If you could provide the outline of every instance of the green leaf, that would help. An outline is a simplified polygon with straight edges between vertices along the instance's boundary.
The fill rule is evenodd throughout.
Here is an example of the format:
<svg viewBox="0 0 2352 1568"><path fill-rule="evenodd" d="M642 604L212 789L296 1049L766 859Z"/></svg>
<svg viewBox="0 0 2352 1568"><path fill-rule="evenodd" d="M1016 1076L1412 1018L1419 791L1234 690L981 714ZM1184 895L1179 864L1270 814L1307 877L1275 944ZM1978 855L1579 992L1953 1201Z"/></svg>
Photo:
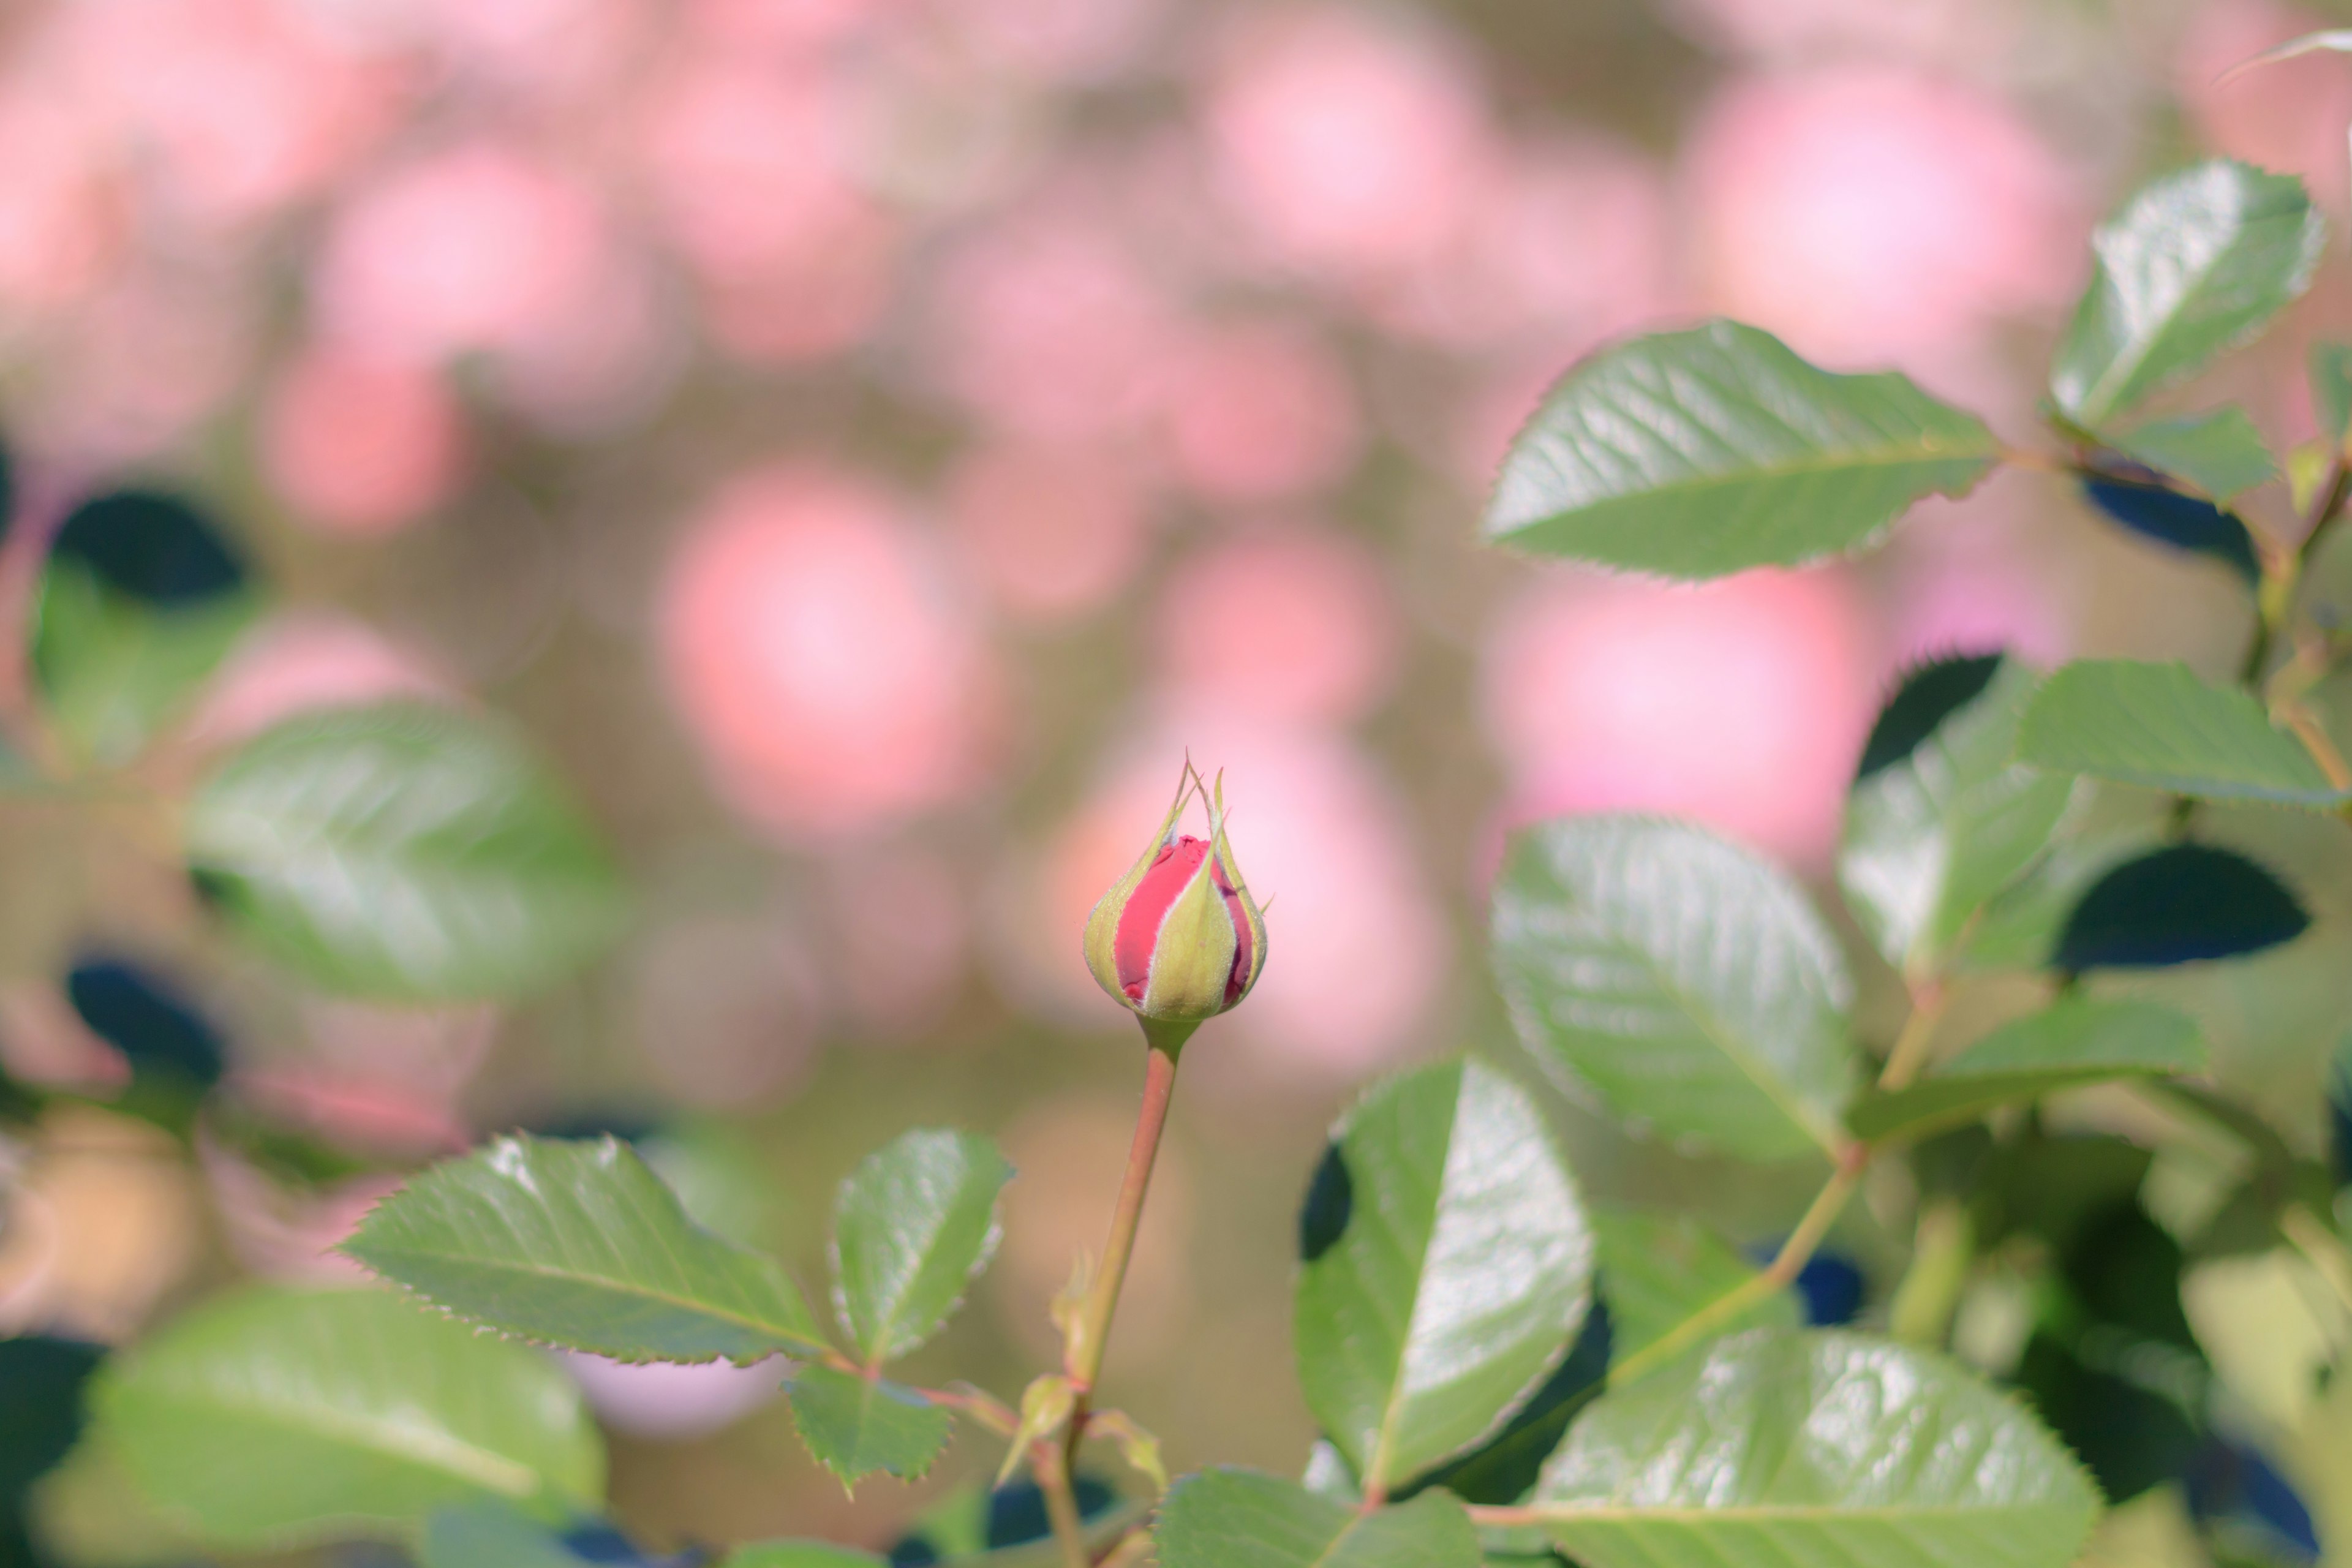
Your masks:
<svg viewBox="0 0 2352 1568"><path fill-rule="evenodd" d="M1668 1216L1601 1207L1592 1216L1599 1241L1601 1293L1612 1327L1612 1360L1621 1362L1643 1351L1702 1310L1748 1285L1759 1271L1729 1245L1689 1216ZM1759 1325L1795 1328L1803 1321L1797 1297L1785 1289L1760 1300L1748 1311L1725 1321L1725 1331Z"/></svg>
<svg viewBox="0 0 2352 1568"><path fill-rule="evenodd" d="M2335 450L2341 451L2352 428L2352 346L2326 342L2314 342L2309 352L2309 374L2315 410L2323 437Z"/></svg>
<svg viewBox="0 0 2352 1568"><path fill-rule="evenodd" d="M1969 927L1952 964L1957 973L1976 973L2037 969L2048 964L2060 933L2085 890L2114 866L2151 847L2157 840L2136 832L2124 837L2061 837L2045 856L1986 903L1979 918Z"/></svg>
<svg viewBox="0 0 2352 1568"><path fill-rule="evenodd" d="M36 680L58 727L78 755L105 766L132 760L163 725L180 712L250 621L257 608L244 565L210 521L176 496L128 490L100 497L77 507L57 532L39 585L31 658Z"/></svg>
<svg viewBox="0 0 2352 1568"><path fill-rule="evenodd" d="M2279 478L2278 469L2258 430L2242 409L2233 405L2210 414L2153 422L2112 438L2116 447L2125 455L2163 474L2183 480L2212 500L2226 505L2242 493Z"/></svg>
<svg viewBox="0 0 2352 1568"><path fill-rule="evenodd" d="M310 981L331 990L392 1000L514 997L541 989L593 956L617 933L623 914L620 880L602 844L533 757L502 729L474 714L405 701L292 719L253 740L204 782L186 815L185 845L193 875L251 943Z"/></svg>
<svg viewBox="0 0 2352 1568"><path fill-rule="evenodd" d="M1944 710L1906 751L1872 770L1876 731L1848 803L1837 870L1850 909L1883 954L1898 968L1914 970L1933 964L1952 948L1979 910L2029 867L2043 850L2073 796L2072 783L2014 763L2019 719L2037 679L2027 666L1997 656L1929 665L1908 679L1879 723L1905 717L1909 695L1943 680L1956 666L1983 667L1987 679L1975 695Z"/></svg>
<svg viewBox="0 0 2352 1568"><path fill-rule="evenodd" d="M998 1194L1014 1173L992 1142L978 1134L950 1131L911 1131L865 1160L843 1184L835 1205L834 1255L835 1310L854 1347L868 1363L877 1365L910 1352L940 1329L993 1251L1001 1233Z"/></svg>
<svg viewBox="0 0 2352 1568"><path fill-rule="evenodd" d="M2199 1028L2193 1019L2173 1008L2148 1001L2093 999L2077 995L2063 999L2047 1009L2000 1026L1936 1068L1932 1077L1898 1091L1866 1094L1847 1116L1855 1135L1874 1142L1899 1136L1908 1138L1969 1121L2001 1105L2116 1079L2198 1073L2206 1066Z"/></svg>
<svg viewBox="0 0 2352 1568"><path fill-rule="evenodd" d="M794 1422L810 1454L849 1487L877 1470L903 1479L918 1479L928 1471L952 1435L953 1415L913 1389L878 1378L863 1376L821 1363L800 1367L787 1386Z"/></svg>
<svg viewBox="0 0 2352 1568"><path fill-rule="evenodd" d="M2086 889L2070 910L2049 954L2049 966L2066 973L2103 968L2151 968L2242 956L2294 940L2312 921L2294 893L2263 865L2235 852L2202 844L2179 842L2112 866Z"/></svg>
<svg viewBox="0 0 2352 1568"><path fill-rule="evenodd" d="M1764 331L1721 321L1691 331L1644 337L1605 350L1574 368L1555 386L1511 447L1484 522L1487 539L1526 551L1682 578L1709 578L1760 564L1796 564L1866 547L1908 506L1930 493L1962 494L1997 460L1998 444L1979 420L1933 399L1900 374L1836 375L1809 364Z"/></svg>
<svg viewBox="0 0 2352 1568"><path fill-rule="evenodd" d="M722 1357L747 1363L775 1353L824 1354L824 1335L798 1291L778 1263L705 1232L688 1218L676 1197L625 1144L610 1137L590 1142L503 1136L473 1154L427 1169L373 1210L341 1249L364 1266L457 1314L525 1338L630 1361L707 1362Z"/></svg>
<svg viewBox="0 0 2352 1568"><path fill-rule="evenodd" d="M1796 883L1776 866L1693 826L1633 816L1594 816L1550 822L1516 837L1494 895L1491 939L1499 984L1528 1049L1576 1084L1587 1085L1618 1114L1667 1136L1759 1161L1836 1148L1839 1114L1855 1081L1843 1021L1852 988L1838 945Z"/></svg>
<svg viewBox="0 0 2352 1568"><path fill-rule="evenodd" d="M884 1559L873 1554L824 1542L783 1541L747 1544L735 1549L720 1561L720 1568L887 1568Z"/></svg>
<svg viewBox="0 0 2352 1568"><path fill-rule="evenodd" d="M2204 798L2332 807L2352 797L2333 786L2299 739L2271 724L2261 704L2247 692L2208 686L2184 665L2088 659L2064 666L2049 679L2029 704L2021 725L2019 751L2022 762L2061 773L2079 773Z"/></svg>
<svg viewBox="0 0 2352 1568"><path fill-rule="evenodd" d="M2095 236L2095 275L2056 353L2051 384L2055 404L2070 419L2095 431L2165 386L2197 372L2217 354L2252 338L2308 286L2325 241L2325 224L2297 180L2231 161L2213 161L2163 177L2145 188Z"/></svg>
<svg viewBox="0 0 2352 1568"><path fill-rule="evenodd" d="M2064 1568L2088 1534L2099 1504L2094 1488L2067 1451L2015 1403L1943 1357L1854 1334L1759 1330L1731 1338L1602 1398L1583 1415L1548 1466L1536 1499L1555 1544L1587 1568L1696 1568L1750 1563L1837 1563L1843 1568Z"/></svg>
<svg viewBox="0 0 2352 1568"><path fill-rule="evenodd" d="M1338 1126L1302 1218L1302 1269L1294 1307L1299 1378L1310 1412L1365 1483L1389 1489L1494 1433L1565 1355L1589 1308L1593 1245L1574 1183L1538 1111L1522 1089L1480 1064L1454 1061L1391 1079L1370 1089Z"/></svg>
<svg viewBox="0 0 2352 1568"><path fill-rule="evenodd" d="M1313 1494L1296 1483L1250 1470L1221 1467L1179 1479L1162 1504L1154 1534L1160 1568L1480 1568L1478 1538L1460 1503L1442 1492L1427 1492L1407 1503L1365 1512L1343 1502Z"/></svg>
<svg viewBox="0 0 2352 1568"><path fill-rule="evenodd" d="M263 1290L205 1303L111 1362L100 1374L93 1404L100 1442L118 1456L142 1491L174 1523L223 1550L262 1549L354 1535L407 1532L443 1507L497 1498L552 1510L586 1507L601 1497L604 1455L575 1387L560 1367L526 1349L488 1337L380 1290Z"/></svg>

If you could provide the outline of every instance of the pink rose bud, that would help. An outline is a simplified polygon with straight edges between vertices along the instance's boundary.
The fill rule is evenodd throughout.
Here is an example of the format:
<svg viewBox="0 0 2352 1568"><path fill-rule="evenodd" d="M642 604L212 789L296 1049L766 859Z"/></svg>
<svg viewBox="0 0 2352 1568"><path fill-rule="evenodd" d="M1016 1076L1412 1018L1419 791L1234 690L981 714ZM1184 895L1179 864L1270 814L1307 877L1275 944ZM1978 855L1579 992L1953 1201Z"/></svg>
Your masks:
<svg viewBox="0 0 2352 1568"><path fill-rule="evenodd" d="M1264 965L1267 942L1264 919L1235 865L1227 838L1221 775L1213 796L1188 763L1172 806L1152 843L1127 874L1106 893L1089 916L1085 937L1085 956L1098 984L1115 999L1145 1019L1191 1025L1233 1007L1247 994ZM1175 832L1189 796L1198 792L1209 813L1210 837L1205 839Z"/></svg>

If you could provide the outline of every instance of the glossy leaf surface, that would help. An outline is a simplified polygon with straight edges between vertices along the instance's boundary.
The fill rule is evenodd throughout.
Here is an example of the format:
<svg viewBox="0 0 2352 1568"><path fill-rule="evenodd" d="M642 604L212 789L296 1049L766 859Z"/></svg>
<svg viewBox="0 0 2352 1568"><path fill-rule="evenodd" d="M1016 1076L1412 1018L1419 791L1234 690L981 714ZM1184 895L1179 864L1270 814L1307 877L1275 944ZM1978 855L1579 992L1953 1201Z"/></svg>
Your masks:
<svg viewBox="0 0 2352 1568"><path fill-rule="evenodd" d="M1477 1063L1452 1062L1391 1079L1370 1090L1342 1121L1308 1197L1294 1324L1300 1381L1309 1408L1359 1476L1390 1488L1492 1434L1564 1356L1589 1308L1593 1245L1574 1184L1537 1108L1518 1087Z"/></svg>
<svg viewBox="0 0 2352 1568"><path fill-rule="evenodd" d="M421 1173L372 1211L341 1249L363 1265L449 1310L523 1338L632 1361L755 1361L776 1352L823 1353L823 1334L799 1292L776 1261L735 1246L694 1225L673 1194L625 1143L613 1138L581 1142L509 1136Z"/></svg>
<svg viewBox="0 0 2352 1568"><path fill-rule="evenodd" d="M928 1471L952 1435L954 1415L909 1387L820 1364L800 1367L787 1388L795 1426L811 1454L847 1486L877 1471L905 1479L918 1479Z"/></svg>
<svg viewBox="0 0 2352 1568"><path fill-rule="evenodd" d="M856 1352L868 1363L878 1364L912 1352L940 1329L992 1254L1001 1233L998 1196L1013 1172L991 1139L950 1130L909 1131L864 1161L842 1185L835 1211L835 1307Z"/></svg>
<svg viewBox="0 0 2352 1568"><path fill-rule="evenodd" d="M1943 711L1927 733L1894 760L1857 777L1848 802L1837 871L1849 906L1885 958L1900 969L1931 963L1950 950L1976 912L2029 866L2044 848L2072 799L2072 783L2014 762L2019 719L2036 682L2031 668L2002 658L1978 694ZM1929 666L1912 675L1880 721L1904 716L1912 690L1948 680L1951 663ZM1879 749L1875 732L1864 758Z"/></svg>
<svg viewBox="0 0 2352 1568"><path fill-rule="evenodd" d="M1866 1095L1848 1115L1848 1124L1859 1138L1911 1137L1972 1120L1991 1109L2100 1081L2200 1072L2206 1063L2196 1021L2174 1008L2149 1001L2094 999L2076 995L2001 1026L1934 1068L1930 1077L1897 1091Z"/></svg>
<svg viewBox="0 0 2352 1568"><path fill-rule="evenodd" d="M2325 239L2325 225L2297 180L2219 159L2162 177L2141 191L2095 237L2096 273L2056 353L2050 384L2056 405L2067 416L2095 430L2164 386L2196 372L2218 353L2253 336L2308 286Z"/></svg>
<svg viewBox="0 0 2352 1568"><path fill-rule="evenodd" d="M1492 940L1498 981L1529 1050L1623 1116L1664 1134L1751 1159L1779 1159L1836 1147L1838 1113L1854 1084L1843 1019L1852 988L1839 947L1792 878L1757 856L1695 827L1641 817L1599 816L1554 821L1517 836L1493 898Z"/></svg>
<svg viewBox="0 0 2352 1568"><path fill-rule="evenodd" d="M2244 410L2234 405L2207 414L2151 422L2113 437L2116 446L2127 456L2161 473L2184 481L2208 498L2225 505L2245 491L2277 479L2279 471L2257 428Z"/></svg>
<svg viewBox="0 0 2352 1568"><path fill-rule="evenodd" d="M2088 1534L2099 1503L2091 1483L2063 1447L2018 1405L1945 1358L1852 1333L1761 1330L1737 1336L1602 1398L1579 1421L1548 1467L1537 1496L1554 1542L1588 1568L1733 1568L1750 1563L1835 1563L1853 1568L2065 1568Z"/></svg>
<svg viewBox="0 0 2352 1568"><path fill-rule="evenodd" d="M184 840L193 875L248 942L312 983L333 991L392 999L494 998L529 994L556 980L598 952L618 931L623 903L618 876L602 844L535 759L503 730L477 716L422 704L395 703L289 720L249 742L205 780L188 810Z"/></svg>
<svg viewBox="0 0 2352 1568"><path fill-rule="evenodd" d="M2243 691L2208 685L2182 664L2087 659L2064 666L2046 680L2027 707L2020 730L2019 756L2027 763L2062 773L2079 773L2205 798L2328 807L2352 796L2334 786L2299 739L2271 723L2258 700Z"/></svg>
<svg viewBox="0 0 2352 1568"><path fill-rule="evenodd" d="M1313 1494L1296 1483L1249 1470L1224 1468L1180 1478L1162 1503L1154 1535L1160 1568L1479 1568L1478 1538L1460 1503L1443 1492L1429 1492L1406 1503L1361 1513L1350 1504Z"/></svg>
<svg viewBox="0 0 2352 1568"><path fill-rule="evenodd" d="M1977 418L1935 400L1900 374L1837 375L1811 365L1766 331L1719 321L1691 331L1644 337L1604 350L1567 373L1512 444L1485 521L1488 539L1529 552L1684 578L1708 578L1761 564L1790 564L1854 551L1872 542L1906 508L1930 493L1962 494L1992 466L1998 445Z"/></svg>
<svg viewBox="0 0 2352 1568"><path fill-rule="evenodd" d="M589 1507L601 1498L604 1462L600 1440L572 1380L552 1362L380 1290L255 1291L200 1306L107 1366L93 1402L102 1436L148 1499L175 1523L221 1548L254 1549L344 1535L407 1532L440 1509L489 1497L559 1509Z"/></svg>

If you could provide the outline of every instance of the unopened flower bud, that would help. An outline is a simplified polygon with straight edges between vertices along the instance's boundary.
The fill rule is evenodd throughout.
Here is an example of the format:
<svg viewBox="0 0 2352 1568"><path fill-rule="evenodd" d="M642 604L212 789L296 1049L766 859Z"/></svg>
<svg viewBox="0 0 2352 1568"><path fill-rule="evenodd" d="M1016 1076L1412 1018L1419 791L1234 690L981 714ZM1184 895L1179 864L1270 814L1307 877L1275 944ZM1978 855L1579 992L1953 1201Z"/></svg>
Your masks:
<svg viewBox="0 0 2352 1568"><path fill-rule="evenodd" d="M1188 764L1175 800L1156 837L1128 873L1103 896L1087 921L1084 950L1091 971L1107 994L1148 1020L1192 1025L1235 1005L1247 994L1264 965L1267 941L1262 912L1251 898L1227 843L1221 779L1212 797ZM1201 793L1209 814L1210 836L1204 839L1175 831L1190 795Z"/></svg>

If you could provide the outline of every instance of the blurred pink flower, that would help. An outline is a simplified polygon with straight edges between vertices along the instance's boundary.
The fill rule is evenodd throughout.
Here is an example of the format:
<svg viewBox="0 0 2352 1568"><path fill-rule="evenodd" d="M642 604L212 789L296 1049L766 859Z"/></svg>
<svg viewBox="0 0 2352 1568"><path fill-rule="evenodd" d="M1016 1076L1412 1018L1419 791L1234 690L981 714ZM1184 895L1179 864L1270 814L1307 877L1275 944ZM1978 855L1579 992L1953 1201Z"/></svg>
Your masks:
<svg viewBox="0 0 2352 1568"><path fill-rule="evenodd" d="M974 417L1009 433L1049 440L1079 440L1131 429L1150 407L1176 334L1172 308L1153 280L1113 237L1090 222L1047 216L1017 218L970 239L943 262L934 280L934 320L926 345L936 357L934 378Z"/></svg>
<svg viewBox="0 0 2352 1568"><path fill-rule="evenodd" d="M768 51L799 51L834 40L898 9L903 0L683 0L683 7L697 28L722 45Z"/></svg>
<svg viewBox="0 0 2352 1568"><path fill-rule="evenodd" d="M737 357L754 363L788 364L823 359L852 348L873 333L892 302L898 230L877 212L869 212L835 230L822 247L785 258L751 278L707 281L703 292L707 325L717 344Z"/></svg>
<svg viewBox="0 0 2352 1568"><path fill-rule="evenodd" d="M1168 0L990 0L986 3L944 7L944 18L956 31L962 47L997 68L1044 82L1093 85L1108 80L1138 64L1157 33L1169 6Z"/></svg>
<svg viewBox="0 0 2352 1568"><path fill-rule="evenodd" d="M1080 957L1080 933L1094 901L1131 859L1137 824L1154 824L1166 810L1168 761L1190 749L1195 762L1227 772L1235 855L1255 897L1267 907L1268 962L1245 1004L1209 1026L1196 1049L1238 1058L1232 1069L1244 1081L1326 1083L1361 1076L1420 1046L1450 971L1451 934L1409 849L1414 838L1388 783L1361 753L1339 739L1307 730L1179 706L1152 728L1059 833L1039 869L1025 868L1003 889L1009 914L992 926L1016 979L1042 1006L1110 1032L1128 1024L1102 996Z"/></svg>
<svg viewBox="0 0 2352 1568"><path fill-rule="evenodd" d="M409 21L442 56L467 76L525 92L571 97L609 89L614 79L642 57L659 13L642 0L408 0Z"/></svg>
<svg viewBox="0 0 2352 1568"><path fill-rule="evenodd" d="M999 443L977 447L960 460L947 478L943 516L962 555L961 571L982 585L1004 614L1024 621L1050 625L1097 610L1122 591L1140 565L1149 543L1150 503L1132 461L1119 453L1095 447Z"/></svg>
<svg viewBox="0 0 2352 1568"><path fill-rule="evenodd" d="M2222 74L2279 43L2327 26L2327 19L2304 8L2267 0L2228 0L2198 8L2182 37L2177 61L2178 89L2200 133L2215 150L2271 170L2302 175L2315 196L2339 211L2345 206L2352 169L2347 167L2346 125L2352 121L2352 59L2328 52L2255 69L2222 83Z"/></svg>
<svg viewBox="0 0 2352 1568"><path fill-rule="evenodd" d="M178 444L228 399L249 371L256 341L249 300L231 289L243 279L205 279L140 270L122 276L73 315L58 321L44 346L44 397L29 405L20 430L31 437L26 444L85 465L121 466L147 460Z"/></svg>
<svg viewBox="0 0 2352 1568"><path fill-rule="evenodd" d="M724 1362L696 1364L628 1363L575 1352L565 1352L562 1359L603 1422L615 1429L641 1438L677 1441L706 1436L731 1425L771 1402L781 1393L784 1384L782 1363L772 1361L741 1367Z"/></svg>
<svg viewBox="0 0 2352 1568"><path fill-rule="evenodd" d="M1497 617L1484 657L1482 703L1487 730L1506 766L1507 826L1567 813L1636 809L1694 819L1780 858L1818 865L1834 845L1846 784L1876 707L1876 658L1864 607L1848 579L1832 569L1797 574L1757 571L1696 587L1545 572Z"/></svg>
<svg viewBox="0 0 2352 1568"><path fill-rule="evenodd" d="M804 266L846 234L873 224L874 206L847 177L845 108L838 83L813 67L787 68L716 53L673 72L649 95L642 151L656 217L688 260L708 279L740 281L779 267Z"/></svg>
<svg viewBox="0 0 2352 1568"><path fill-rule="evenodd" d="M214 677L190 726L190 735L205 745L225 745L249 737L284 719L314 710L364 704L398 698L446 700L453 688L418 656L397 647L363 623L333 611L297 610L278 613L245 637Z"/></svg>
<svg viewBox="0 0 2352 1568"><path fill-rule="evenodd" d="M1477 80L1449 38L1375 19L1367 12L1320 5L1252 13L1223 42L1205 84L1202 111L1219 191L1278 260L1316 275L1349 279L1414 261L1442 247L1479 209L1494 180L1497 157Z"/></svg>
<svg viewBox="0 0 2352 1568"><path fill-rule="evenodd" d="M0 182L0 303L32 311L55 310L93 291L116 263L128 233L121 198L91 159L77 114L47 98L10 83L0 94L0 165L7 174Z"/></svg>
<svg viewBox="0 0 2352 1568"><path fill-rule="evenodd" d="M124 164L137 167L155 204L165 213L203 222L231 223L259 217L321 190L388 131L404 104L399 68L340 47L296 5L280 0L177 0L167 5L100 5L75 9L89 83L117 126Z"/></svg>
<svg viewBox="0 0 2352 1568"><path fill-rule="evenodd" d="M688 347L688 331L644 258L617 245L602 251L579 308L538 334L507 348L486 365L485 385L499 402L544 432L565 437L605 437L649 413L674 384Z"/></svg>
<svg viewBox="0 0 2352 1568"><path fill-rule="evenodd" d="M956 799L980 779L996 679L991 654L926 536L910 528L889 498L862 479L813 467L782 465L735 479L689 524L663 585L658 612L660 647L673 698L708 757L720 789L747 816L788 837L858 835Z"/></svg>
<svg viewBox="0 0 2352 1568"><path fill-rule="evenodd" d="M331 531L371 536L396 531L439 506L457 489L464 464L464 434L457 405L434 369L409 362L373 361L331 347L313 347L282 368L264 404L259 423L262 463L271 481L297 512Z"/></svg>
<svg viewBox="0 0 2352 1568"><path fill-rule="evenodd" d="M1601 135L1551 137L1516 150L1490 195L1445 247L1381 290L1371 305L1378 321L1393 331L1465 351L1499 348L1525 354L1532 333L1563 360L1600 340L1664 314L1675 304L1673 218L1664 177L1652 158Z"/></svg>
<svg viewBox="0 0 2352 1568"><path fill-rule="evenodd" d="M609 241L597 202L586 188L515 145L479 140L398 165L359 190L337 216L319 252L313 275L313 310L326 331L377 356L437 360L473 352L520 348L560 333L570 320L594 308Z"/></svg>
<svg viewBox="0 0 2352 1568"><path fill-rule="evenodd" d="M1184 562L1168 580L1154 615L1154 631L1162 679L1188 708L1309 723L1346 723L1360 718L1385 695L1396 674L1399 639L1388 588L1376 558L1358 541L1320 526L1287 526L1240 533Z"/></svg>
<svg viewBox="0 0 2352 1568"><path fill-rule="evenodd" d="M2054 309L2073 292L2083 267L2080 194L2052 150L2006 103L1971 89L1896 68L1853 67L1794 76L1741 78L1724 89L1693 131L1685 153L1700 279L1709 307L1783 334L1798 351L1848 365L1880 365L1948 355L1999 318Z"/></svg>
<svg viewBox="0 0 2352 1568"><path fill-rule="evenodd" d="M1323 489L1342 479L1359 454L1360 435L1353 392L1346 368L1330 347L1301 327L1274 320L1203 328L1174 354L1164 395L1164 429L1172 476L1206 500L1221 502L1266 501Z"/></svg>

